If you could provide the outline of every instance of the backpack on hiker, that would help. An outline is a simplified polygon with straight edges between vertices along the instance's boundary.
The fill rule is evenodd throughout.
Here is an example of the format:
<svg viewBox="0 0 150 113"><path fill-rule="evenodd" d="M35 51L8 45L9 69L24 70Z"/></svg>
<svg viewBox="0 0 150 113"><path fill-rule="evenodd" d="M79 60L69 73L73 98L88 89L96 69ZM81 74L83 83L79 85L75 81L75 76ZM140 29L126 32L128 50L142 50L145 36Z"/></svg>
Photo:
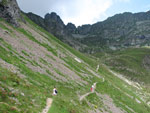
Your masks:
<svg viewBox="0 0 150 113"><path fill-rule="evenodd" d="M55 91L56 95L58 93L56 89Z"/></svg>

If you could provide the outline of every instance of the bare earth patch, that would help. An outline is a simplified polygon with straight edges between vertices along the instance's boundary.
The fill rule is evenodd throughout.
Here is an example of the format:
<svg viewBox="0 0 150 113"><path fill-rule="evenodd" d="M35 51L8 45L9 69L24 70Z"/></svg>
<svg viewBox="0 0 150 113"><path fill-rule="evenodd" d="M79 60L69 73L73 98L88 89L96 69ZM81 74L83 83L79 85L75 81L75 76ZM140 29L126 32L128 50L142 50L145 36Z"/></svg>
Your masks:
<svg viewBox="0 0 150 113"><path fill-rule="evenodd" d="M46 107L43 109L42 113L48 113L48 111L50 108L53 100L51 98L47 98Z"/></svg>
<svg viewBox="0 0 150 113"><path fill-rule="evenodd" d="M125 111L118 107L116 107L116 106L113 102L113 101L109 96L105 94L106 95L99 94L101 93L96 93L98 96L102 98L103 102L107 109L113 113L125 113ZM106 112L107 112L107 111L106 110Z"/></svg>

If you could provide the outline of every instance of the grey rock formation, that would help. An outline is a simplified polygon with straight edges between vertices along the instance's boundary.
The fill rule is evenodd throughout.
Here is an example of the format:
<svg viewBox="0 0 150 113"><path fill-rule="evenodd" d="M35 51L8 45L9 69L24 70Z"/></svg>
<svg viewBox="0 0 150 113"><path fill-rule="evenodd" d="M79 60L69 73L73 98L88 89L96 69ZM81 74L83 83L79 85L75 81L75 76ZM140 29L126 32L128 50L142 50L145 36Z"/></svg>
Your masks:
<svg viewBox="0 0 150 113"><path fill-rule="evenodd" d="M146 12L136 13L133 14L133 13L126 12L122 14L118 14L112 17L110 17L104 21L96 23L90 26L84 26L78 27L79 34L84 34L88 35L84 38L83 38L80 40L83 44L92 46L91 47L91 48L96 49L98 48L99 49L94 51L97 51L102 50L98 47L104 48L108 48L112 49L113 48L117 49L130 47L132 46L137 47L146 45L150 45L150 11Z"/></svg>
<svg viewBox="0 0 150 113"><path fill-rule="evenodd" d="M46 28L46 26L44 22L44 19L41 17L37 15L30 12L30 13L25 14L33 21L40 26L44 28Z"/></svg>
<svg viewBox="0 0 150 113"><path fill-rule="evenodd" d="M0 0L0 17L4 18L4 19L16 27L20 26L19 25L18 21L19 19L22 20L24 19L21 17L21 12L16 1L17 0Z"/></svg>
<svg viewBox="0 0 150 113"><path fill-rule="evenodd" d="M69 22L66 26L66 31L69 33L75 34L76 32L76 26L74 24L70 23Z"/></svg>
<svg viewBox="0 0 150 113"><path fill-rule="evenodd" d="M65 34L65 26L62 20L61 19L56 13L52 12L50 15L49 13L45 15L44 21L47 31L51 32L53 34L58 37L63 37Z"/></svg>
<svg viewBox="0 0 150 113"><path fill-rule="evenodd" d="M78 26L77 31L78 34L84 35L88 34L91 28L91 25L87 24L87 25Z"/></svg>

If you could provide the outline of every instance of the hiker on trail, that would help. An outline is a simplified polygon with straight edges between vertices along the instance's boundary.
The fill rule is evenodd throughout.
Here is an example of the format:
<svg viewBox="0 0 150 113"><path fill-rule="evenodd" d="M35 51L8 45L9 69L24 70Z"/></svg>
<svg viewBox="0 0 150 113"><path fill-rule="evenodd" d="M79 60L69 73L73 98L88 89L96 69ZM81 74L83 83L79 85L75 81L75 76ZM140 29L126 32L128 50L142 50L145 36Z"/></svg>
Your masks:
<svg viewBox="0 0 150 113"><path fill-rule="evenodd" d="M92 93L94 90L94 85L92 85L91 90Z"/></svg>
<svg viewBox="0 0 150 113"><path fill-rule="evenodd" d="M53 90L53 95L57 95L57 91L55 86Z"/></svg>

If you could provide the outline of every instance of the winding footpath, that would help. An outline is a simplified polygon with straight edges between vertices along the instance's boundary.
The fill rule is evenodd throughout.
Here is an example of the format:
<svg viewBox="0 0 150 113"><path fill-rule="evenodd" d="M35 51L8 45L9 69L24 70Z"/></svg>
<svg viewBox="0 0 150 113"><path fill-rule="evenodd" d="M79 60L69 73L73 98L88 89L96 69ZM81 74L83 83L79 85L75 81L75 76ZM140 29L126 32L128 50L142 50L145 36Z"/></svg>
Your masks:
<svg viewBox="0 0 150 113"><path fill-rule="evenodd" d="M48 113L48 111L51 106L53 100L51 98L47 98L46 106L43 110L42 113Z"/></svg>
<svg viewBox="0 0 150 113"><path fill-rule="evenodd" d="M87 96L90 94L95 92L96 86L97 83L95 83L93 84L94 88L92 92L89 92L81 96L80 96L79 100L81 101Z"/></svg>

